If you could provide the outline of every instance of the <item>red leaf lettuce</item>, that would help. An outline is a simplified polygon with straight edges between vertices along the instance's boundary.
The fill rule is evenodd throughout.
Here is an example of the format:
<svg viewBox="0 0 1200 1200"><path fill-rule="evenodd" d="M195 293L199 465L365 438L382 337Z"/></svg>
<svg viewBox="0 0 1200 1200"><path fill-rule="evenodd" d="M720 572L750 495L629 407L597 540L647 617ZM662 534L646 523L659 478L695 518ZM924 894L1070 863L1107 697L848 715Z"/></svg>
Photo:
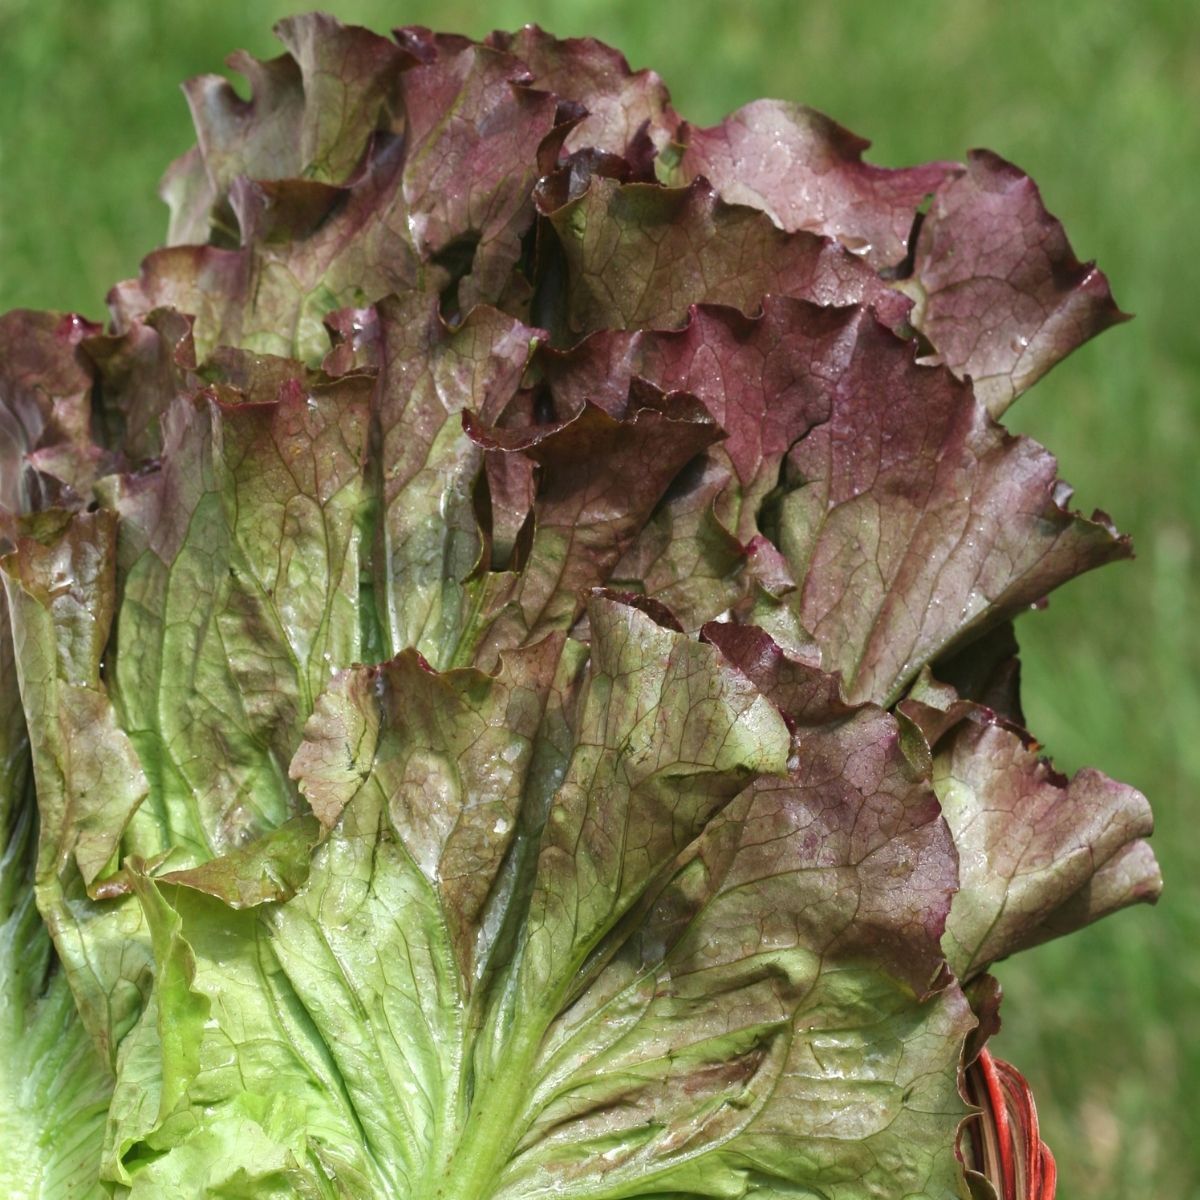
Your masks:
<svg viewBox="0 0 1200 1200"><path fill-rule="evenodd" d="M1096 772L1060 778L1021 726L1010 620L1072 576L1130 553L1106 517L1075 514L1048 452L996 423L1006 405L1080 342L1120 317L1101 273L1079 264L1029 179L991 154L890 172L861 161L866 144L816 112L762 101L706 131L679 120L659 79L593 41L558 41L533 27L479 44L413 27L387 38L314 15L281 23L282 57L229 60L251 83L247 101L216 75L186 85L199 143L166 173L170 242L110 294L110 325L20 311L0 319L0 814L6 839L0 900L5 1133L0 1172L11 1195L452 1199L967 1196L956 1136L970 1111L962 1074L994 1024L993 961L1158 891L1144 798Z"/></svg>

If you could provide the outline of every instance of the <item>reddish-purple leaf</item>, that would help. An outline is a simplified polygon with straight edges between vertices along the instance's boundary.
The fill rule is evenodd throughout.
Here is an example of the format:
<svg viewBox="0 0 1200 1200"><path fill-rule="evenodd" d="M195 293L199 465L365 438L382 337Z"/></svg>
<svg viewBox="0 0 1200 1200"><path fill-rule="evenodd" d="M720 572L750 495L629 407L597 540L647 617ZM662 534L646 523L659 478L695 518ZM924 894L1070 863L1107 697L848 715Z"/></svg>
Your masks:
<svg viewBox="0 0 1200 1200"><path fill-rule="evenodd" d="M666 146L680 122L670 105L668 91L656 73L648 70L631 71L625 57L618 51L590 38L557 39L532 24L512 34L494 33L488 42L522 60L533 74L533 85L581 104L587 114L565 139L566 152L589 148L635 161Z"/></svg>
<svg viewBox="0 0 1200 1200"><path fill-rule="evenodd" d="M663 394L645 384L633 386L623 410L614 414L590 403L561 423L517 429L489 428L468 417L467 430L484 449L526 456L541 469L532 510L533 532L529 549L501 600L492 600L492 625L485 644L494 647L515 645L557 629L568 629L581 613L587 589L605 583L681 467L721 435L699 402L684 393Z"/></svg>
<svg viewBox="0 0 1200 1200"><path fill-rule="evenodd" d="M785 231L806 230L836 239L878 270L894 267L905 258L915 215L925 198L955 172L958 164L937 162L895 171L862 162L861 155L871 145L813 108L778 101L762 100L747 104L715 127L700 128L684 123L677 136L681 146L672 176L684 183L703 175L726 201L762 209Z"/></svg>
<svg viewBox="0 0 1200 1200"><path fill-rule="evenodd" d="M912 345L900 342L865 310L858 317L855 353L837 383L830 419L812 430L789 454L787 489L779 521L779 542L799 582L796 612L823 649L825 668L842 672L848 696L892 703L924 664L1015 613L1075 575L1131 553L1129 545L1099 514L1090 521L1064 507L1070 492L1056 478L1056 461L1035 442L1005 434L970 390L947 371L916 365Z"/></svg>
<svg viewBox="0 0 1200 1200"><path fill-rule="evenodd" d="M80 344L98 331L98 327L76 315L15 310L0 317L0 513L26 511L47 501L64 485L85 494L102 463L99 448L92 443L92 374Z"/></svg>
<svg viewBox="0 0 1200 1200"><path fill-rule="evenodd" d="M866 957L880 963L923 995L933 988L944 963L940 943L958 876L958 857L936 797L924 773L920 752L906 745L901 724L873 705L847 706L840 697L837 678L787 655L763 632L715 622L703 633L778 706L793 726L793 758L787 779L759 781L747 812L737 862L725 886L735 888L739 872L756 872L771 880L770 862L787 863L788 889L801 888L800 897L782 892L768 907L804 923L807 944L824 953Z"/></svg>
<svg viewBox="0 0 1200 1200"><path fill-rule="evenodd" d="M916 299L912 322L932 342L938 358L961 376L970 375L981 399L996 416L1049 369L1083 342L1127 317L1115 306L1105 274L1076 258L1059 221L1047 213L1035 183L1019 169L988 151L973 151L967 165L938 189L917 241L911 279L901 286Z"/></svg>

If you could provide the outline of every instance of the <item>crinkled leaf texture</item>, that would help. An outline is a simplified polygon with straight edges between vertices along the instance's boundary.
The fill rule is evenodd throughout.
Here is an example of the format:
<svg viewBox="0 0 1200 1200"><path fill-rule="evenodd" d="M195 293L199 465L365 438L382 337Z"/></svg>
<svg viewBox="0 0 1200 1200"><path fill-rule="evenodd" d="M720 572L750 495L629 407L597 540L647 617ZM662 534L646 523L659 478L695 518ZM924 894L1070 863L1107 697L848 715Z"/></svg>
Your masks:
<svg viewBox="0 0 1200 1200"><path fill-rule="evenodd" d="M1101 274L1079 263L1027 177L991 155L894 171L863 163L864 142L809 109L761 101L707 131L680 121L659 78L592 40L559 41L533 27L480 44L411 27L387 38L314 15L279 25L287 53L266 63L236 54L250 99L214 75L187 85L199 141L165 176L171 243L110 295L111 325L20 311L0 319L0 824L3 828L0 1181L11 1196L399 1198L404 1200L967 1197L956 1137L968 1112L961 1072L997 1024L990 963L1158 891L1145 799L1094 771L1062 780L1022 729L1011 619L1070 577L1130 552L1105 516L1075 514L1048 452L996 423L1007 404L1075 345L1120 317Z"/></svg>

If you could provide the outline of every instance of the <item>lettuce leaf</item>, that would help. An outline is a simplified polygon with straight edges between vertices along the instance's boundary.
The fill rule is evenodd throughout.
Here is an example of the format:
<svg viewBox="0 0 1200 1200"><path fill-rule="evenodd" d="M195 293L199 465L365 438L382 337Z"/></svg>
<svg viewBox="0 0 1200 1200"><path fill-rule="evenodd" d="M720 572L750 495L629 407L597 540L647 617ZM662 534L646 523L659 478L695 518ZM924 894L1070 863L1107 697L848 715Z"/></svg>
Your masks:
<svg viewBox="0 0 1200 1200"><path fill-rule="evenodd" d="M1163 882L1146 838L1153 829L1149 805L1139 791L1088 768L1068 780L1037 754L1037 745L1023 729L982 704L960 697L952 686L941 684L927 672L899 707L922 728L934 751L932 781L961 854L959 885L943 940L947 958L959 978L968 981L1013 952L1070 932L1126 905L1156 896Z"/></svg>
<svg viewBox="0 0 1200 1200"><path fill-rule="evenodd" d="M27 726L16 678L9 603L0 589L0 935L0 1136L6 1149L0 1155L0 1186L11 1196L71 1196L86 1200L105 1195L99 1183L99 1163L113 1080L78 1013L66 974L57 960L34 893L39 851L38 815ZM4 459L5 479L16 482L13 460ZM63 730L60 724L49 733L52 738ZM103 835L92 822L93 837Z"/></svg>

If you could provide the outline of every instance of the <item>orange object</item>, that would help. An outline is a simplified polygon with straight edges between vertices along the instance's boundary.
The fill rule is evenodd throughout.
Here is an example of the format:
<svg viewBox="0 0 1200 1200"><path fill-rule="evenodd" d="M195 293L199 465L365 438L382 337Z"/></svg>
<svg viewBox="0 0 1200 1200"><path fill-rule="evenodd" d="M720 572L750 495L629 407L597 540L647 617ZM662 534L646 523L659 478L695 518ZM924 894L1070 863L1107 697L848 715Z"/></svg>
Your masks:
<svg viewBox="0 0 1200 1200"><path fill-rule="evenodd" d="M999 1200L1054 1200L1056 1189L1056 1165L1051 1151L1041 1139L1035 1101L1027 1082L1017 1069L984 1049L967 1070L968 1092L981 1111L966 1127L962 1150L965 1165L983 1176L995 1187Z"/></svg>

